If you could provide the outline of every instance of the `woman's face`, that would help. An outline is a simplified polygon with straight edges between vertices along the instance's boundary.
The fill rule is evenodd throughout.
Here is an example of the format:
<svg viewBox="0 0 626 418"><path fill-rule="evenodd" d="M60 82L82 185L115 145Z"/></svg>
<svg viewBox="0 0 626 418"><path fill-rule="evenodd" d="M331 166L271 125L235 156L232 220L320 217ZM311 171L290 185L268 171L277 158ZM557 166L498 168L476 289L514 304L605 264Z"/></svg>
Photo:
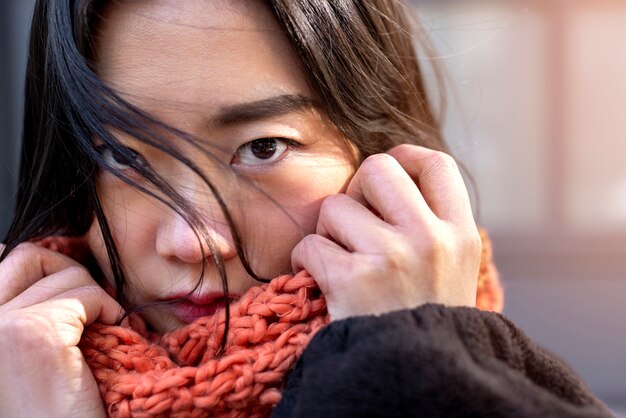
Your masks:
<svg viewBox="0 0 626 418"><path fill-rule="evenodd" d="M238 227L253 270L264 277L272 277L290 271L290 255L293 248L304 235L314 232L321 202L326 196L342 191L353 173L352 154L342 141L342 137L319 108L286 38L269 9L258 1L189 1L143 0L114 3L106 9L98 28L97 69L100 77L129 101L166 123L201 139L201 145L212 152L210 157L171 134L159 132L202 169L224 198ZM158 304L143 314L148 322L159 331L170 330L214 310L218 303L210 303L223 293L217 268L206 248L208 257L203 259L199 242L183 218L155 199L103 172L98 179L98 191L127 275L129 302L140 304L185 296L197 285L203 264L206 268L200 287L184 303ZM231 295L236 297L258 283L246 273L237 255L230 230L210 190L188 167L169 156L126 135L118 134L119 139L164 178L198 210L224 261ZM87 235L89 246L110 283L112 275L98 223L94 221ZM101 150L109 162L143 185L150 186L107 149Z"/></svg>

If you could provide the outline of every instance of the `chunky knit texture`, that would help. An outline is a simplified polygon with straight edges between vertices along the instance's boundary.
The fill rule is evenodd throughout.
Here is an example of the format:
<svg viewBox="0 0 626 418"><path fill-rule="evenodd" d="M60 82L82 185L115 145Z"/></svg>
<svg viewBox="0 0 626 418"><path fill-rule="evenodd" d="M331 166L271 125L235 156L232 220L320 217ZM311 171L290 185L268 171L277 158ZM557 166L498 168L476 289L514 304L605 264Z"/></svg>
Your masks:
<svg viewBox="0 0 626 418"><path fill-rule="evenodd" d="M324 301L311 277L303 272L295 276L281 276L262 286L252 288L231 306L228 343L223 355L216 357L225 327L224 311L197 320L191 324L164 336L155 345L145 331L141 333L125 328L95 324L84 333L80 347L98 382L110 415L118 417L145 416L181 417L212 416L237 417L266 417L278 401L285 373L292 367L313 334L328 321ZM135 323L135 328L142 329L142 324Z"/></svg>
<svg viewBox="0 0 626 418"><path fill-rule="evenodd" d="M80 343L80 348L97 381L109 415L113 417L262 417L269 416L273 407L279 402L286 374L293 366L314 334L329 320L324 299L312 278L305 271L293 276L281 276L264 285L251 288L238 300L230 305L230 320L227 345L223 353L218 353L225 328L224 310L198 320L171 333L161 336L148 333L142 319L137 315L131 315L131 329L94 323L87 328ZM491 246L487 236L482 230L483 250L477 290L477 308L501 312L503 301L502 291L496 271L491 261ZM85 253L79 241L51 236L39 244L78 258Z"/></svg>

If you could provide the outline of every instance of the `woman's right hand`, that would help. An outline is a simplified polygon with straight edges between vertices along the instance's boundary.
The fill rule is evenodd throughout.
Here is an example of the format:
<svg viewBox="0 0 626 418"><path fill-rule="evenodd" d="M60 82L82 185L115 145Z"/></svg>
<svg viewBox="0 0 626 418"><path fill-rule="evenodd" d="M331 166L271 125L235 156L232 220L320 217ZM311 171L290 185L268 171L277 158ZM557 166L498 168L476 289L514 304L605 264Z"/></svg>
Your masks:
<svg viewBox="0 0 626 418"><path fill-rule="evenodd" d="M123 314L121 306L97 284L86 269L68 257L29 243L24 243L15 248L0 265L0 416L5 417L43 416L48 417L102 417L106 415L96 382L78 346L85 326L97 320L109 324L115 324ZM0 244L0 254L5 246Z"/></svg>

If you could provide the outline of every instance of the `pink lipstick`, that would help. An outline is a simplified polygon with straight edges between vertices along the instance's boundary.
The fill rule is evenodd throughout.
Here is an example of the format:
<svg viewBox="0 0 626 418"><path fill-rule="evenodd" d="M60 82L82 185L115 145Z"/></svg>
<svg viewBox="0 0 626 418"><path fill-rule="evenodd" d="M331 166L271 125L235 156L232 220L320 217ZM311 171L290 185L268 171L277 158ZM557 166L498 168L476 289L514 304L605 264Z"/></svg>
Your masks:
<svg viewBox="0 0 626 418"><path fill-rule="evenodd" d="M185 296L181 295L165 299L172 300L181 299L178 301L170 303L171 312L182 321L186 323L192 322L199 318L211 315L224 308L224 295L220 293L211 293L203 295L189 295ZM235 300L240 296L232 294L228 296L230 302Z"/></svg>

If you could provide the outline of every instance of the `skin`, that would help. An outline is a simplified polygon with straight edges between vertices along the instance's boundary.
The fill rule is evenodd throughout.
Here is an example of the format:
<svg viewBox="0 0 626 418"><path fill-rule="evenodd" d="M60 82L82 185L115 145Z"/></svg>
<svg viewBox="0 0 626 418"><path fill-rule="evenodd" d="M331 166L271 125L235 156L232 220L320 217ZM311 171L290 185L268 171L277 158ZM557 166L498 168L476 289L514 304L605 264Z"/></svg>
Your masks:
<svg viewBox="0 0 626 418"><path fill-rule="evenodd" d="M279 94L297 94L315 99L286 41L269 11L257 2L205 2L133 1L109 6L99 33L98 74L133 102L168 124L201 138L216 158L210 158L172 137L172 144L191 156L221 191L241 229L253 268L266 278L293 270L308 269L325 293L331 320L415 307L427 302L474 306L481 243L472 216L466 189L452 157L417 146L404 145L366 159L355 172L352 163L355 156L318 107L222 127L212 119L229 107ZM97 285L88 271L68 258L30 244L22 244L0 264L0 334L0 351L12 354L0 356L0 416L105 416L95 382L77 346L85 325L97 320L113 325L123 311L113 298ZM190 227L179 216L156 201L103 172L97 186L129 279L131 301L139 304L191 291L198 281L202 262L207 266L199 293L222 291L214 264L202 258L201 248ZM231 291L238 294L257 284L243 270L224 219L207 187L184 164L120 134L119 140L135 150L200 210L209 233L224 260ZM288 138L301 143L270 162L251 159L247 142L264 137ZM142 314L157 330L168 331L186 322L162 304ZM96 222L85 238L108 280L112 277ZM118 166L133 177L133 171L122 165Z"/></svg>
<svg viewBox="0 0 626 418"><path fill-rule="evenodd" d="M202 145L212 152L214 159L205 157L176 137L170 141L192 158L211 180L228 204L248 247L253 269L262 276L271 278L291 271L290 252L305 234L315 231L315 222L323 198L345 189L354 169L342 138L319 109L313 108L250 121L236 121L220 127L218 115L228 109L248 103L267 100L280 95L301 95L314 100L287 40L280 31L269 10L254 4L192 2L181 8L180 3L160 2L127 2L108 9L101 26L97 48L99 76L134 103L159 119L200 139ZM200 244L189 225L172 210L107 173L102 173L98 183L99 195L123 259L131 303L140 304L190 293L197 286L203 262L207 267L198 296L222 292L218 271L212 260L203 258ZM223 259L231 294L239 295L259 283L248 275L238 257L229 228L210 191L190 169L166 154L120 134L121 141L141 154L146 161L201 211L209 233ZM279 137L300 143L266 160L259 159L244 145L254 139ZM141 313L156 330L167 331L182 325L184 321L172 312L172 306L160 305ZM98 223L94 222L86 237L90 247L107 278L112 278ZM142 182L130 169L128 175ZM232 26L241 30L228 31Z"/></svg>

